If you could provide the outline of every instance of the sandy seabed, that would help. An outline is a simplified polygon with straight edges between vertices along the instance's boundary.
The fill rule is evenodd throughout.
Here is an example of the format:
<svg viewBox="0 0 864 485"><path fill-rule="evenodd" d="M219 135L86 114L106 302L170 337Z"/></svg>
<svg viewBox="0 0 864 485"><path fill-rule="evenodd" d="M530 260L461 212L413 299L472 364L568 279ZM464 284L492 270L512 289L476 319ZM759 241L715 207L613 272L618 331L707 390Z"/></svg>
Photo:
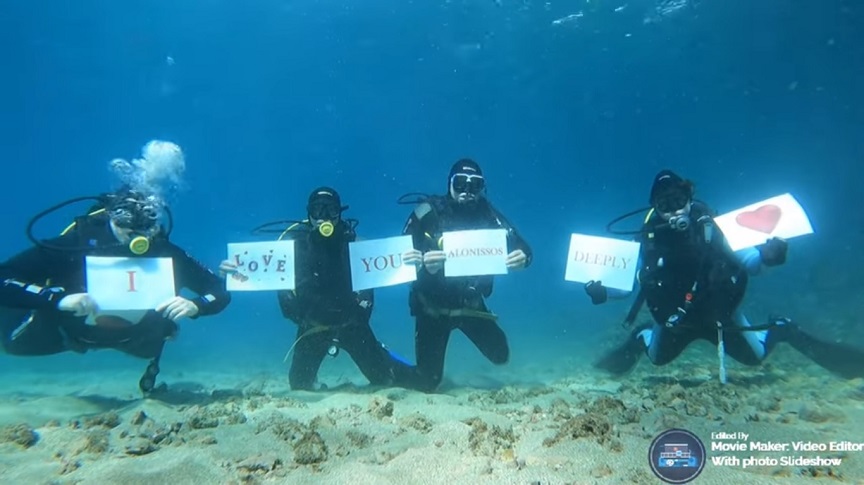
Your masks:
<svg viewBox="0 0 864 485"><path fill-rule="evenodd" d="M789 352L780 352L761 368L730 367L728 385L718 383L716 367L689 359L656 369L643 360L632 373L616 379L596 372L586 364L520 368L496 367L494 376L467 374L450 376L438 394L427 394L401 389L366 388L358 373L321 373L328 391L290 392L284 370L245 372L166 371L160 376L169 384L167 390L144 400L137 392L138 374L132 370L77 373L4 372L0 400L0 484L244 484L248 483L419 484L660 484L648 465L648 449L654 437L670 428L684 428L698 435L708 449L708 461L695 483L864 483L864 452L711 452L711 432L747 432L750 441L864 442L864 382L837 379ZM780 459L786 456L842 458L839 466L716 466L709 459L721 455Z"/></svg>

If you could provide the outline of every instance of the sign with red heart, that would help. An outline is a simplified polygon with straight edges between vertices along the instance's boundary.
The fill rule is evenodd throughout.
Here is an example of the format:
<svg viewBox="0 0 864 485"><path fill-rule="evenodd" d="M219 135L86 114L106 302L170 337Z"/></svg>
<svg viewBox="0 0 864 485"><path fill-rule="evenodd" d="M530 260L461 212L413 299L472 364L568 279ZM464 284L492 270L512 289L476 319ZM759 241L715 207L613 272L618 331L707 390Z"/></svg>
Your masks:
<svg viewBox="0 0 864 485"><path fill-rule="evenodd" d="M771 237L777 237L787 239L813 233L813 229L806 213L796 199L790 194L786 193L782 195L773 197L721 215L713 219L724 235L730 247L734 251L763 244Z"/></svg>
<svg viewBox="0 0 864 485"><path fill-rule="evenodd" d="M776 205L771 204L767 204L761 206L754 210L750 211L745 211L738 214L735 219L740 226L767 234L771 234L776 228L782 217L782 209Z"/></svg>

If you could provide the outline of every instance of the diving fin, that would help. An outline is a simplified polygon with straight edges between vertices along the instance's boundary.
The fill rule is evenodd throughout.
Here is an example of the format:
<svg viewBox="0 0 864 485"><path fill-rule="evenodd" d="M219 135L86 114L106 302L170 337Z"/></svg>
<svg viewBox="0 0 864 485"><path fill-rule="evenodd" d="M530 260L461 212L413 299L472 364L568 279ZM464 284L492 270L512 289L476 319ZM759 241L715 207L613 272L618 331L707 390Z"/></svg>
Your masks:
<svg viewBox="0 0 864 485"><path fill-rule="evenodd" d="M853 379L859 377L864 377L864 350L846 344L821 340L805 332L796 324L790 322L786 325L781 325L775 328L780 341L784 341L788 343L799 352L830 372L847 379Z"/></svg>
<svg viewBox="0 0 864 485"><path fill-rule="evenodd" d="M614 375L621 375L626 373L634 367L645 350L645 346L643 339L640 334L646 328L640 328L631 332L627 340L617 347L609 351L593 364L595 368L604 370Z"/></svg>

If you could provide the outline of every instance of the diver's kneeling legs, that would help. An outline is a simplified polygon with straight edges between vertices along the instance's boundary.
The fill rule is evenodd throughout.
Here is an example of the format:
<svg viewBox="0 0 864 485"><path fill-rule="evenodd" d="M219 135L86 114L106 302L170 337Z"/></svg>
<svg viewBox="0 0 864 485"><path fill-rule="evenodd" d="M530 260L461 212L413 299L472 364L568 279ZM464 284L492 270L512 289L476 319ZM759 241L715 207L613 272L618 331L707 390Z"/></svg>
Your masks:
<svg viewBox="0 0 864 485"><path fill-rule="evenodd" d="M655 323L651 329L644 330L637 336L643 340L646 349L646 353L649 359L653 364L658 366L668 364L678 357L689 344L697 337L692 330L684 329L668 329L660 325Z"/></svg>
<svg viewBox="0 0 864 485"><path fill-rule="evenodd" d="M738 330L724 332L723 337L726 354L742 364L750 366L760 365L774 346L769 346L769 330L760 330L744 331ZM735 326L739 328L746 328L752 326L744 314L737 310L734 315Z"/></svg>

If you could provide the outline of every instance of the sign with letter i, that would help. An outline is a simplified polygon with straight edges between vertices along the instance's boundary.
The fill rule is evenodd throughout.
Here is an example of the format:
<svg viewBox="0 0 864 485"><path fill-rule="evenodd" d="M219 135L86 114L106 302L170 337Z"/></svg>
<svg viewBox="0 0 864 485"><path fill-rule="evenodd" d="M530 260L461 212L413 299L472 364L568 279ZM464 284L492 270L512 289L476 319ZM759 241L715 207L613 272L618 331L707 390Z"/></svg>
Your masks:
<svg viewBox="0 0 864 485"><path fill-rule="evenodd" d="M147 310L156 308L160 304L176 295L174 281L173 262L172 258L136 258L87 256L85 260L86 268L86 283L87 291L96 301L101 310Z"/></svg>

